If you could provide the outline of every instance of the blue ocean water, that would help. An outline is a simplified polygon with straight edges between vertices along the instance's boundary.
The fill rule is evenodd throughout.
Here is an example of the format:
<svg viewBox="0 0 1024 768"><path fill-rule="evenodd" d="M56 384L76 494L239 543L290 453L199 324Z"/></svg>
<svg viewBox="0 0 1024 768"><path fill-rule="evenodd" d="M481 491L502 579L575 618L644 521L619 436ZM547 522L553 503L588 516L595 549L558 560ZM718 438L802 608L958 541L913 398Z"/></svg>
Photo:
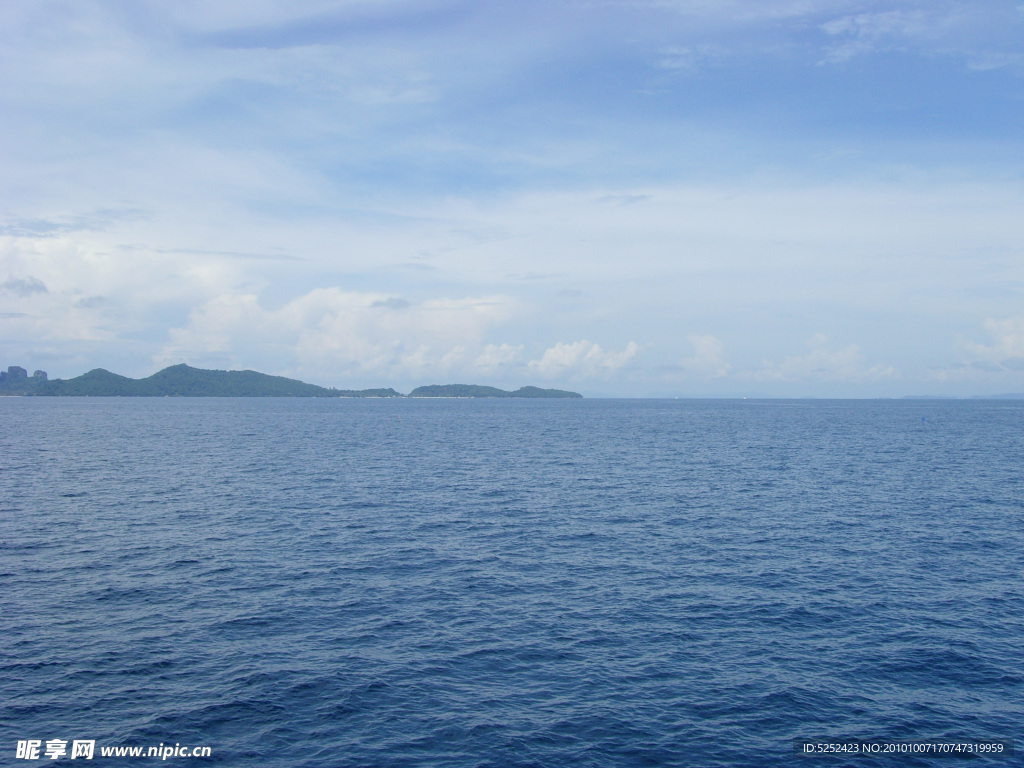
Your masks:
<svg viewBox="0 0 1024 768"><path fill-rule="evenodd" d="M3 398L0 409L0 764L34 764L14 757L18 739L94 739L98 745L208 744L212 757L166 760L189 766L609 766L956 765L958 760L793 757L793 738L1017 739L1016 757L978 760L979 765L1021 764L1024 695L1024 401L629 401ZM138 763L96 754L96 765Z"/></svg>

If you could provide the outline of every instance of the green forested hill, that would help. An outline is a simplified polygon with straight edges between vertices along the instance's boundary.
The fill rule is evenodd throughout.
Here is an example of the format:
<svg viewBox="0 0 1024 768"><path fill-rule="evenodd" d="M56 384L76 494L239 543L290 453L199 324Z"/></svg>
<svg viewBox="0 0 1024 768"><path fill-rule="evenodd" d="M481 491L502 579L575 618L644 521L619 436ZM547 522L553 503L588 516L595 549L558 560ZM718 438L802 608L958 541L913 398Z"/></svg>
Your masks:
<svg viewBox="0 0 1024 768"><path fill-rule="evenodd" d="M292 379L250 371L227 371L200 369L181 364L164 369L146 378L132 379L97 368L75 378L48 380L44 371L38 371L30 377L21 367L12 366L0 376L0 395L140 397L178 396L185 397L405 397L391 388L356 390L343 390L322 387ZM527 386L511 392L488 386L454 384L424 386L414 390L408 397L537 398L581 398L579 393Z"/></svg>
<svg viewBox="0 0 1024 768"><path fill-rule="evenodd" d="M73 379L31 382L29 386L20 386L25 379L10 382L7 393L45 396L115 396L138 397L178 396L191 397L402 397L394 389L346 390L326 388L279 376L273 376L253 371L223 371L199 369L180 364L162 370L149 377L141 379L130 379L102 369L95 369Z"/></svg>
<svg viewBox="0 0 1024 768"><path fill-rule="evenodd" d="M545 389L529 386L511 392L488 386L453 384L448 385L436 385L422 386L415 389L410 393L409 397L491 398L582 398L580 394L573 392L554 389Z"/></svg>

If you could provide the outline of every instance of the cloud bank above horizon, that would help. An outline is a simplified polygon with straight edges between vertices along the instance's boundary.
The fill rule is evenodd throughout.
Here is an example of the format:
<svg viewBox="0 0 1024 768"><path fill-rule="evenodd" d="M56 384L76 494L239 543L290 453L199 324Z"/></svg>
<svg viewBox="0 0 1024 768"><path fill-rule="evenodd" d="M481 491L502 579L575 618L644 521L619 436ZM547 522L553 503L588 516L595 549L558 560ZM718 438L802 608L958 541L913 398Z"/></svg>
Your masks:
<svg viewBox="0 0 1024 768"><path fill-rule="evenodd" d="M837 396L964 395L1024 392L1024 30L1024 5L1012 2L824 0L569 0L483 3L460 0L306 0L296 3L14 0L0 8L0 153L5 171L0 201L0 361L67 377L97 366L140 377L171 364L254 369L341 388L463 382L514 388L529 383L608 395Z"/></svg>

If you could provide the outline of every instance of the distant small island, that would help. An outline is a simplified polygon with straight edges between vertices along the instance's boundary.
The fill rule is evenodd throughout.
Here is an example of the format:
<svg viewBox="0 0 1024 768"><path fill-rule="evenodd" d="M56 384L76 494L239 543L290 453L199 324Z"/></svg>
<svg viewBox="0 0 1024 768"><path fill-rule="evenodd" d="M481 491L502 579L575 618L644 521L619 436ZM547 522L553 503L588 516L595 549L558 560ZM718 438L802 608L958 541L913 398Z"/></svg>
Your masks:
<svg viewBox="0 0 1024 768"><path fill-rule="evenodd" d="M472 385L435 385L416 388L408 397L391 388L348 390L322 387L297 380L250 371L230 371L199 369L180 364L171 366L143 379L132 379L101 369L95 369L75 378L50 380L46 372L37 369L30 377L27 370L18 366L11 366L5 371L0 371L0 395L45 396L138 397L337 397L364 398L440 397L485 398L581 398L580 394L561 390L526 387L510 392L491 387Z"/></svg>
<svg viewBox="0 0 1024 768"><path fill-rule="evenodd" d="M438 397L445 398L582 398L580 394L568 391L553 389L543 389L531 386L525 386L511 392L488 386L455 384L422 386L413 390L407 397L415 398Z"/></svg>

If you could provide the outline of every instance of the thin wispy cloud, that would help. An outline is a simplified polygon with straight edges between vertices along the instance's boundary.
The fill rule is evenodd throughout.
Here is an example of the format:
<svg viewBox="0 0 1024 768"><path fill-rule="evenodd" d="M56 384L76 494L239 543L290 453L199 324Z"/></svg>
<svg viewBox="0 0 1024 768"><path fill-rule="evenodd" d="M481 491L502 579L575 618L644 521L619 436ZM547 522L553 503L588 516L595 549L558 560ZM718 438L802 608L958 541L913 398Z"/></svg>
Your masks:
<svg viewBox="0 0 1024 768"><path fill-rule="evenodd" d="M43 282L33 277L26 277L24 278L11 278L0 284L0 291L20 297L26 297L38 293L47 293L48 290Z"/></svg>

